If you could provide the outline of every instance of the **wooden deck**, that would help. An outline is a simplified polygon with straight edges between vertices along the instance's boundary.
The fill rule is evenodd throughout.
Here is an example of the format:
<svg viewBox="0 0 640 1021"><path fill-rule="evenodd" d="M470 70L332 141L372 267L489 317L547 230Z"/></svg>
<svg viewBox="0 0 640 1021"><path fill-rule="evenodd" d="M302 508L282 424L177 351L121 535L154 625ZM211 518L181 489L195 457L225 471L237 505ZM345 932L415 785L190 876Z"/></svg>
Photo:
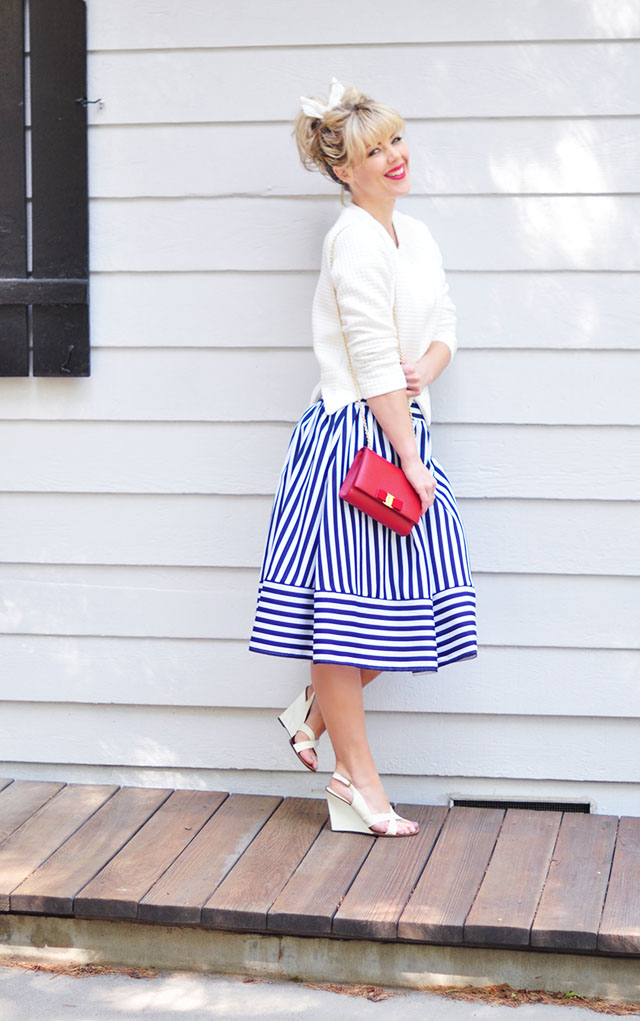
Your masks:
<svg viewBox="0 0 640 1021"><path fill-rule="evenodd" d="M421 823L418 837L396 840L330 832L324 801L202 791L139 788L0 779L0 911L86 918L119 919L244 931L378 940L640 956L640 819L570 813L403 805L398 809Z"/></svg>

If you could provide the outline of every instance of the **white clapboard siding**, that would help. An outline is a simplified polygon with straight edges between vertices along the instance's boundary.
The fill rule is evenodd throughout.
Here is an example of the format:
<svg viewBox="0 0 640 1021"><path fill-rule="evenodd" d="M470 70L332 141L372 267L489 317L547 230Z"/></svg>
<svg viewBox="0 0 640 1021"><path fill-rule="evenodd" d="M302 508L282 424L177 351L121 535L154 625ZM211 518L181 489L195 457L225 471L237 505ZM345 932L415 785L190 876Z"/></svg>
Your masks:
<svg viewBox="0 0 640 1021"><path fill-rule="evenodd" d="M252 710L156 707L152 715L145 706L70 706L66 704L36 704L13 702L3 707L4 748L7 758L66 763L86 763L186 768L290 770L290 747L277 734L272 712ZM393 729L383 714L373 713L369 721L371 743L381 772L460 776L517 776L534 779L547 778L640 782L640 758L637 753L637 720L610 717L606 722L612 740L602 741L602 719L496 715L396 714ZM331 762L326 739L320 746L320 765L324 771ZM404 734L400 748L396 733ZM593 755L594 744L598 744L598 755ZM253 740L245 740L248 729Z"/></svg>
<svg viewBox="0 0 640 1021"><path fill-rule="evenodd" d="M88 66L89 95L102 98L104 105L89 107L90 123L124 124L290 120L298 113L300 93L326 91L331 73L345 83L352 82L396 107L407 117L582 116L586 115L637 114L637 96L640 92L640 41L615 41L608 42L464 44L388 46L302 46L279 52L267 48L247 48L146 51L94 52Z"/></svg>
<svg viewBox="0 0 640 1021"><path fill-rule="evenodd" d="M251 423L0 422L0 449L20 449L20 456L5 459L0 480L0 492L158 493L273 495L292 430L291 424L262 424L259 429ZM550 426L502 425L437 425L433 431L433 454L446 468L457 496L601 501L640 500L640 432L636 427Z"/></svg>
<svg viewBox="0 0 640 1021"><path fill-rule="evenodd" d="M236 640L248 642L255 606L259 572L245 569L155 569L66 565L29 573L13 567L5 567L2 581L3 600L0 604L0 633L9 634L61 635ZM477 574L473 577L478 591L479 629L482 644L492 646L640 650L640 579L627 577L545 576L506 574ZM263 657L256 654L257 664Z"/></svg>
<svg viewBox="0 0 640 1021"><path fill-rule="evenodd" d="M209 567L259 567L272 505L271 498L191 495L58 494L4 494L0 500L0 561L26 563L81 563ZM539 574L640 575L640 530L638 526L639 504L619 501L613 509L607 501L511 500L462 499L459 503L472 553L472 567L481 572L521 572Z"/></svg>
<svg viewBox="0 0 640 1021"><path fill-rule="evenodd" d="M337 11L326 5L314 5L296 0L274 0L268 5L256 4L254 0L234 0L233 4L215 3L215 18L211 17L212 0L181 0L179 7L170 0L89 0L89 45L91 49L163 49L175 47L275 46L330 43L353 44L427 41L431 42L530 39L597 39L635 37L640 34L640 10L635 0L619 3L603 0L586 3L564 0L541 4L538 0L518 0L517 6L487 0L408 0L394 7L390 17L388 0L351 0Z"/></svg>
<svg viewBox="0 0 640 1021"><path fill-rule="evenodd" d="M91 283L91 314L92 347L294 347L311 347L311 305L317 277L315 272L213 272L188 273L148 272L122 273L93 273ZM459 342L464 348L595 349L640 349L640 287L637 273L462 272L448 271L450 290L457 307Z"/></svg>
<svg viewBox="0 0 640 1021"><path fill-rule="evenodd" d="M640 201L637 184L640 77L640 1L410 0L392 10L380 0L311 6L293 1L88 0L89 68L89 138L92 376L88 379L0 379L0 629L2 774L323 795L294 760L274 716L307 679L307 661L256 656L247 648L272 497L289 437L317 379L309 315L324 234L341 210L333 185L301 168L290 133L301 94L325 93L332 73L393 104L407 117L414 191L398 207L427 222L441 248L458 316L459 354L432 390L434 452L451 477L467 527L478 598L480 656L434 675L385 675L365 693L373 749L382 772L405 800L445 800L452 793L582 798L613 812L634 811L640 782L636 724L640 716L640 442ZM327 738L321 745L321 768L331 768Z"/></svg>
<svg viewBox="0 0 640 1021"><path fill-rule="evenodd" d="M296 421L306 407L319 373L311 350L157 349L117 348L96 351L90 379L0 379L0 420L32 420L199 421ZM432 386L434 421L446 423L480 423L614 425L640 425L640 351L601 351L459 350L451 368Z"/></svg>
<svg viewBox="0 0 640 1021"><path fill-rule="evenodd" d="M0 503L0 559L23 562L242 567L259 567L271 508L271 499L206 496L173 496L46 494L5 494ZM475 567L478 571L633 575L640 572L640 535L637 504L618 503L614 515L607 501L570 504L560 501L460 500L460 506L466 525ZM15 535L15 523L20 521L20 535Z"/></svg>
<svg viewBox="0 0 640 1021"><path fill-rule="evenodd" d="M96 271L151 270L318 270L321 240L341 210L335 198L262 198L93 200L91 207L93 236L92 265ZM440 245L446 267L461 270L640 270L640 196L535 196L408 197L402 205L402 210L427 222Z"/></svg>
<svg viewBox="0 0 640 1021"><path fill-rule="evenodd" d="M587 194L636 192L637 186L636 119L602 117L593 119L521 120L474 119L466 121L410 121L405 135L411 155L412 194ZM251 195L336 195L336 184L319 173L304 170L297 157L291 123L239 124L93 125L90 131L91 193L94 198Z"/></svg>
<svg viewBox="0 0 640 1021"><path fill-rule="evenodd" d="M307 661L253 655L241 641L110 638L6 635L2 641L3 665L22 701L50 702L53 690L59 702L130 705L132 676L136 678L136 705L192 706L281 709L308 680ZM460 663L434 674L387 673L365 691L365 704L368 711L385 713L418 712L577 716L608 716L613 704L619 716L640 718L640 660L636 652L623 650L552 648L516 648L481 646L481 655L472 663Z"/></svg>

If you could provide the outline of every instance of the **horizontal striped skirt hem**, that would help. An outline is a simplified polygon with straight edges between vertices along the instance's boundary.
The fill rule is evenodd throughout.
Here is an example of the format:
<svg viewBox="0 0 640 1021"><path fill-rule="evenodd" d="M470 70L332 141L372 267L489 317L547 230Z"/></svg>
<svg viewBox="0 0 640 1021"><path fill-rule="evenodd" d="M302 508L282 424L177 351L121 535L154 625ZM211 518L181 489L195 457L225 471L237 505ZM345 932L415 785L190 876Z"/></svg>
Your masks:
<svg viewBox="0 0 640 1021"><path fill-rule="evenodd" d="M268 582L260 584L255 620L249 648L253 652L384 671L434 672L443 666L476 656L475 592L472 586L460 586L439 592L428 598L380 599Z"/></svg>

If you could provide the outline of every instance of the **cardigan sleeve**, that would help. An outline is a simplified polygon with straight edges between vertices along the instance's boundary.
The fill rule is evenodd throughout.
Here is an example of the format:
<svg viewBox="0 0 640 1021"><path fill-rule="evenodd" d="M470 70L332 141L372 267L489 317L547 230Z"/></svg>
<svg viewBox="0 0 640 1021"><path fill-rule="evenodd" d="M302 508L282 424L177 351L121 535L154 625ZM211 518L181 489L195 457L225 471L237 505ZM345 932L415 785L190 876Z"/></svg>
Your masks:
<svg viewBox="0 0 640 1021"><path fill-rule="evenodd" d="M393 311L395 296L396 264L395 253L378 231L361 230L352 224L342 229L333 241L330 259L330 270L353 368L363 399L406 388L406 380L401 365Z"/></svg>
<svg viewBox="0 0 640 1021"><path fill-rule="evenodd" d="M445 276L441 254L438 247L439 268L441 285L441 303L435 333L430 337L430 341L441 341L449 347L451 354L450 361L454 357L457 347L456 323L457 319L455 306L449 294L449 287Z"/></svg>

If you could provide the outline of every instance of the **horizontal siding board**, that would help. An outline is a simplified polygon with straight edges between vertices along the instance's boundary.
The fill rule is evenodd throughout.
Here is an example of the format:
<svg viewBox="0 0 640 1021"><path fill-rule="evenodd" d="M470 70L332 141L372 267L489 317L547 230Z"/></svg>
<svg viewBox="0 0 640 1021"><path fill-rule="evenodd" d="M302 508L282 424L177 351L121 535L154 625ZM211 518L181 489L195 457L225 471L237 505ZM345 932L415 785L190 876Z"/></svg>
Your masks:
<svg viewBox="0 0 640 1021"><path fill-rule="evenodd" d="M52 494L5 494L0 504L0 560L28 563L84 563L208 567L260 567L272 504L272 499L193 495L85 494ZM463 500L458 504L465 522L473 569L483 572L595 575L640 575L640 532L637 503L575 502L552 500Z"/></svg>
<svg viewBox="0 0 640 1021"><path fill-rule="evenodd" d="M583 116L639 113L636 97L640 92L640 42L615 40L610 42L518 43L470 45L386 45L383 52L376 46L309 46L286 50L287 75L282 74L283 53L261 48L210 49L92 53L88 68L89 94L107 97L103 109L91 109L91 123L126 123L291 120L297 113L299 94L326 90L330 74L383 98L407 117ZM247 82L256 82L259 87L247 89Z"/></svg>
<svg viewBox="0 0 640 1021"><path fill-rule="evenodd" d="M543 799L554 802L564 800L591 805L591 812L632 815L637 811L640 783L624 782L590 781L587 795L583 781L539 779L431 776L422 774L410 775L394 774L385 778L385 787L394 801L418 804L448 804L451 796L510 800L517 796L522 800ZM251 792L273 796L276 785L273 772L253 769L183 769L164 766L137 767L66 763L63 774L75 782L90 783L97 782L193 789L223 790L238 793ZM308 773L292 761L287 770L278 771L277 792L279 796L309 796L310 790ZM60 774L60 764L6 760L2 767L14 777L35 777L54 780Z"/></svg>
<svg viewBox="0 0 640 1021"><path fill-rule="evenodd" d="M579 39L629 37L640 34L640 12L636 4L578 3L573 0L554 0L554 4L540 4L538 0L518 0L517 9L503 0L446 0L407 0L389 16L388 0L353 0L347 5L302 5L286 0L274 0L267 6L256 4L255 0L235 0L234 5L216 5L214 15L210 0L181 0L179 7L168 0L138 0L132 5L130 0L90 0L89 45L91 49L200 47L293 46L339 43L343 44L534 39Z"/></svg>
<svg viewBox="0 0 640 1021"><path fill-rule="evenodd" d="M607 194L637 191L636 157L638 122L635 118L601 118L557 119L416 121L408 123L406 136L411 156L412 194ZM290 123L228 124L93 125L90 134L91 195L95 198L169 197L333 195L337 192L336 184L319 173L307 173L299 162Z"/></svg>
<svg viewBox="0 0 640 1021"><path fill-rule="evenodd" d="M458 311L458 335L464 347L592 349L636 348L640 346L640 291L638 275L634 273L467 273L447 274Z"/></svg>
<svg viewBox="0 0 640 1021"><path fill-rule="evenodd" d="M311 305L317 277L316 272L218 272L203 273L95 273L91 279L93 347L229 347L311 347ZM448 271L448 281L457 308L459 340L465 348L594 349L640 349L640 287L637 273L546 273L464 272Z"/></svg>
<svg viewBox="0 0 640 1021"><path fill-rule="evenodd" d="M291 752L271 711L258 710L157 707L152 711L146 706L85 706L61 704L14 703L3 704L3 723L8 730L4 743L6 759L55 763L87 763L192 769L220 769L291 770ZM619 782L640 782L640 760L637 754L637 721L611 717L607 721L608 741L602 742L603 719L462 714L456 715L411 713L370 713L368 729L380 772L486 778L517 775L521 778ZM331 763L327 739L319 747L320 768L324 773Z"/></svg>
<svg viewBox="0 0 640 1021"><path fill-rule="evenodd" d="M163 569L84 566L66 567L37 568L47 580L37 580L33 570L11 566L2 571L3 602L0 606L0 633L211 639L248 641L254 614L258 579L258 571L223 569ZM479 574L474 576L478 594L480 640L487 645L515 647L545 646L640 650L640 635L637 624L640 610L640 580L629 578Z"/></svg>
<svg viewBox="0 0 640 1021"><path fill-rule="evenodd" d="M292 430L291 424L214 423L42 422L0 422L0 447L13 445L22 452L20 458L8 459L3 466L0 492L24 492L273 495ZM458 497L524 498L566 500L640 500L640 434L637 427L551 427L516 425L437 425L433 431L434 455L445 467Z"/></svg>
<svg viewBox="0 0 640 1021"><path fill-rule="evenodd" d="M211 199L94 199L91 203L92 229L92 265L95 271L318 270L322 238L340 213L340 202L334 198L227 198ZM448 270L640 270L640 197L636 196L520 196L407 197L400 209L427 222L440 247Z"/></svg>
<svg viewBox="0 0 640 1021"><path fill-rule="evenodd" d="M315 359L310 350L184 349L103 349L95 352L93 376L72 389L68 380L41 380L36 391L28 380L0 380L0 420L68 420L165 421L170 413L172 421L296 421L305 409L318 376ZM448 423L581 424L640 425L640 356L639 352L555 351L500 351L460 350L452 366L433 386L434 421Z"/></svg>
<svg viewBox="0 0 640 1021"><path fill-rule="evenodd" d="M309 663L265 656L256 671L256 659L240 641L33 636L2 635L0 649L4 670L21 702L48 702L55 691L56 701L74 703L263 708L279 712L308 681ZM366 689L365 706L369 712L468 713L543 716L607 716L614 705L618 716L640 718L640 659L635 651L481 646L477 660L453 665L431 676L390 673Z"/></svg>

